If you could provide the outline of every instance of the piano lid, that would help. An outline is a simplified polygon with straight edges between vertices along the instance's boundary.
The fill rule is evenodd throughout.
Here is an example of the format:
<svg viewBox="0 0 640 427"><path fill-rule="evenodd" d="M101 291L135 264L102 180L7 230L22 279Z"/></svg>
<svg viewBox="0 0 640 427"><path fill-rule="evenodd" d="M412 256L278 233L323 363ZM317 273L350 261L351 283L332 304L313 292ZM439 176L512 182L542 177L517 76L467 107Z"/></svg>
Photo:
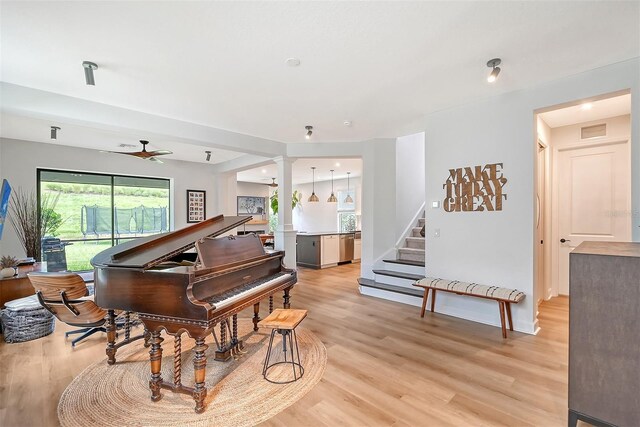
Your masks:
<svg viewBox="0 0 640 427"><path fill-rule="evenodd" d="M205 221L171 232L136 239L107 249L99 253L90 262L95 267L115 267L147 269L163 261L194 247L196 241L206 237L213 237L235 228L251 220L251 216L241 217L237 216L229 217L219 215Z"/></svg>

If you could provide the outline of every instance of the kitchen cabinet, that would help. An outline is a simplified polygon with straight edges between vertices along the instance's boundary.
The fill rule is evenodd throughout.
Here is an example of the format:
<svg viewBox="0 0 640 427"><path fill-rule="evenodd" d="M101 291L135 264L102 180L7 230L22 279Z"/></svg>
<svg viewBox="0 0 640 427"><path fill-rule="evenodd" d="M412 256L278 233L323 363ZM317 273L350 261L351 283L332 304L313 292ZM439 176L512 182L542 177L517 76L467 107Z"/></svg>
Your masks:
<svg viewBox="0 0 640 427"><path fill-rule="evenodd" d="M324 266L334 264L339 263L340 245L339 235L323 235L321 241L321 265Z"/></svg>
<svg viewBox="0 0 640 427"><path fill-rule="evenodd" d="M596 242L583 242L570 253L569 345L569 382L568 386L569 426L576 426L578 419L594 425L640 426L640 395L638 391L640 364L638 338L640 334L640 311L637 306L640 299L640 243Z"/></svg>
<svg viewBox="0 0 640 427"><path fill-rule="evenodd" d="M354 253L353 260L360 260L361 258L361 247L362 249L361 239L356 238L354 241Z"/></svg>
<svg viewBox="0 0 640 427"><path fill-rule="evenodd" d="M299 234L297 237L297 246L296 250L297 256L297 265L312 268L321 268L321 236L317 235L309 235Z"/></svg>

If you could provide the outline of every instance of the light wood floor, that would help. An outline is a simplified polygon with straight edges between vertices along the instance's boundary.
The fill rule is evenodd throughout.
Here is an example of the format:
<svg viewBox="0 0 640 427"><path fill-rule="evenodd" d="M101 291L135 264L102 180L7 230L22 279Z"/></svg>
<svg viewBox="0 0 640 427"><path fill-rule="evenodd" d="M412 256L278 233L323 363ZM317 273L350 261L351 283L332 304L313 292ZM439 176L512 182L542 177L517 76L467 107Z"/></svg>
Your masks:
<svg viewBox="0 0 640 427"><path fill-rule="evenodd" d="M568 299L556 298L541 305L540 321L541 331L536 337L512 332L508 340L503 340L499 329L437 314L419 318L419 308L362 296L358 293L356 283L360 266L356 264L318 271L302 269L292 299L292 308L308 308L309 316L303 323L320 337L328 349L328 364L322 381L301 400L268 421L268 426L376 425L447 426L480 425L543 426L566 425ZM20 344L0 344L0 426L52 426L58 424L56 410L59 397L72 378L93 362L104 359L104 336L96 335L72 349L63 336L66 326L58 323L55 334L42 339Z"/></svg>

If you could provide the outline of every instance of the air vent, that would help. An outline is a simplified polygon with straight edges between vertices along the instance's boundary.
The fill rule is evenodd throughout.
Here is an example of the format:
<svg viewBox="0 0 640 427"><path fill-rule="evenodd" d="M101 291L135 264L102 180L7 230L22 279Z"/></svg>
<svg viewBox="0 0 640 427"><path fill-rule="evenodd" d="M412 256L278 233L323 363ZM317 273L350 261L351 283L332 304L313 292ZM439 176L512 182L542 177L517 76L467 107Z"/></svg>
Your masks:
<svg viewBox="0 0 640 427"><path fill-rule="evenodd" d="M606 136L606 124L602 124L594 125L581 128L581 139L587 139Z"/></svg>

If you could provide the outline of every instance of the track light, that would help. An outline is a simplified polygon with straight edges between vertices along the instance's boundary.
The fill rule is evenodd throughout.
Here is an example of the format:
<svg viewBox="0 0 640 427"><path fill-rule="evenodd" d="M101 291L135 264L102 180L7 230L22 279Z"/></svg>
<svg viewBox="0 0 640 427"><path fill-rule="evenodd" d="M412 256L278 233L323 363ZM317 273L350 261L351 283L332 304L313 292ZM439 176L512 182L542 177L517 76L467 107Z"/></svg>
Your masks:
<svg viewBox="0 0 640 427"><path fill-rule="evenodd" d="M99 68L95 63L88 61L84 61L82 64L84 68L86 85L90 85L95 86L95 83L93 71Z"/></svg>
<svg viewBox="0 0 640 427"><path fill-rule="evenodd" d="M60 127L55 126L51 126L51 139L56 140L57 138L57 131L61 129Z"/></svg>
<svg viewBox="0 0 640 427"><path fill-rule="evenodd" d="M350 194L350 172L347 172L348 180L348 185L347 196L344 200L344 203L353 203L353 199Z"/></svg>
<svg viewBox="0 0 640 427"><path fill-rule="evenodd" d="M206 161L209 162L211 158L211 151L205 151L206 155Z"/></svg>
<svg viewBox="0 0 640 427"><path fill-rule="evenodd" d="M501 70L500 67L497 66L501 64L501 59L499 58L495 58L487 62L487 67L492 68L492 70L490 74L487 79L488 83L493 83L497 78Z"/></svg>
<svg viewBox="0 0 640 427"><path fill-rule="evenodd" d="M316 167L311 167L313 175L313 180L312 194L309 198L308 201L311 202L319 202L319 199L315 193L315 171Z"/></svg>
<svg viewBox="0 0 640 427"><path fill-rule="evenodd" d="M313 126L307 125L309 126L305 126L305 128L307 131L305 137L308 141L311 138L312 134Z"/></svg>
<svg viewBox="0 0 640 427"><path fill-rule="evenodd" d="M333 182L333 178L334 170L330 170L331 172L331 177L332 189L330 197L327 200L327 202L332 202L330 203L337 202L337 198L334 193Z"/></svg>

